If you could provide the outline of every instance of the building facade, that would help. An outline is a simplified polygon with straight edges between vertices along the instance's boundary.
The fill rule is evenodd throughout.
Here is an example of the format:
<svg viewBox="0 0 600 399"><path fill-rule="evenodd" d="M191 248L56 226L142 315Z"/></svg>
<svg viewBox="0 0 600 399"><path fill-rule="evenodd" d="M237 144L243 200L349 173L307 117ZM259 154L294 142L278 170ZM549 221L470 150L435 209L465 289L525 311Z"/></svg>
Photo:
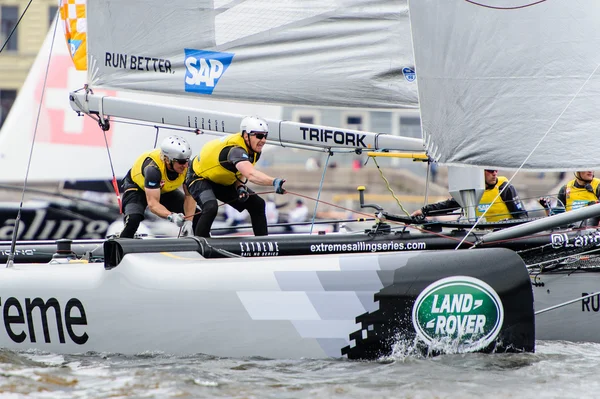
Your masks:
<svg viewBox="0 0 600 399"><path fill-rule="evenodd" d="M58 0L37 0L30 3L24 0L0 0L0 46L1 50L0 55L0 127L1 127L18 93L24 82L49 29L54 28L53 24L58 10ZM62 29L59 24L56 31L62 35Z"/></svg>

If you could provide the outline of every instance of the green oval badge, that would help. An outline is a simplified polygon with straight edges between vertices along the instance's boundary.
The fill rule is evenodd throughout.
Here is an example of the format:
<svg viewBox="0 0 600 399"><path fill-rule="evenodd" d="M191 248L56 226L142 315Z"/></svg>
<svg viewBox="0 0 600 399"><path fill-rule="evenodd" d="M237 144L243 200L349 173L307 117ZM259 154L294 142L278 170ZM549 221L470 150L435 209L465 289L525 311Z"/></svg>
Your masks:
<svg viewBox="0 0 600 399"><path fill-rule="evenodd" d="M412 310L412 317L413 325L419 338L435 349L443 349L451 346L455 350L459 352L470 352L483 348L491 343L497 336L502 326L504 314L502 303L498 295L490 285L476 278L465 276L452 276L437 281L431 284L422 291L417 298Z"/></svg>

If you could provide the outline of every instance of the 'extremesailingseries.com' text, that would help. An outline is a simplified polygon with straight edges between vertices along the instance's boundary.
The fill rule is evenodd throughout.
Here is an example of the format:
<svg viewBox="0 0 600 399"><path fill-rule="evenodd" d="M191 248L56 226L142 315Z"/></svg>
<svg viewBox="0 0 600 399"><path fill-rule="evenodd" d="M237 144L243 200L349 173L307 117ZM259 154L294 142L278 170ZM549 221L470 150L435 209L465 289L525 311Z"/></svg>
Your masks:
<svg viewBox="0 0 600 399"><path fill-rule="evenodd" d="M426 249L426 242L394 242L396 241L369 243L360 241L360 242L345 244L327 244L323 243L310 246L310 252L372 252L387 251L410 250L422 250Z"/></svg>

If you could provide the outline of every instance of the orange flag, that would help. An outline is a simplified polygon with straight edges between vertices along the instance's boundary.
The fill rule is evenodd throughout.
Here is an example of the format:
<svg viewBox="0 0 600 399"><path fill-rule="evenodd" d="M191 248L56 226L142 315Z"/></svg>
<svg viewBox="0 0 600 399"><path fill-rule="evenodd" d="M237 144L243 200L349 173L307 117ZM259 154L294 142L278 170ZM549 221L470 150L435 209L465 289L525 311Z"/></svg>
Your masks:
<svg viewBox="0 0 600 399"><path fill-rule="evenodd" d="M77 70L87 70L87 41L86 37L87 33L86 0L59 0L60 15L63 22L64 32L73 62Z"/></svg>

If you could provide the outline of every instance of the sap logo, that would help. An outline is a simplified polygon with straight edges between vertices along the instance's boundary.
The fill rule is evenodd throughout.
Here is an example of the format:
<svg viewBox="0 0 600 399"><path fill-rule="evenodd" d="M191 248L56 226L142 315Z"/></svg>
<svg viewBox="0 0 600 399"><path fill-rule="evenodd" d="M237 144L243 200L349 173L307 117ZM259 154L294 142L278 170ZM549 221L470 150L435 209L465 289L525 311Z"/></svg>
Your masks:
<svg viewBox="0 0 600 399"><path fill-rule="evenodd" d="M415 81L416 78L416 74L413 68L409 67L406 67L402 69L402 73L405 78L408 82L412 82Z"/></svg>
<svg viewBox="0 0 600 399"><path fill-rule="evenodd" d="M233 53L218 52L189 49L185 49L185 64L186 68L185 81L185 91L203 94L211 94L219 80L231 63L234 56Z"/></svg>
<svg viewBox="0 0 600 399"><path fill-rule="evenodd" d="M478 204L477 209L479 213L485 213L489 208L491 204L487 203L483 204Z"/></svg>

